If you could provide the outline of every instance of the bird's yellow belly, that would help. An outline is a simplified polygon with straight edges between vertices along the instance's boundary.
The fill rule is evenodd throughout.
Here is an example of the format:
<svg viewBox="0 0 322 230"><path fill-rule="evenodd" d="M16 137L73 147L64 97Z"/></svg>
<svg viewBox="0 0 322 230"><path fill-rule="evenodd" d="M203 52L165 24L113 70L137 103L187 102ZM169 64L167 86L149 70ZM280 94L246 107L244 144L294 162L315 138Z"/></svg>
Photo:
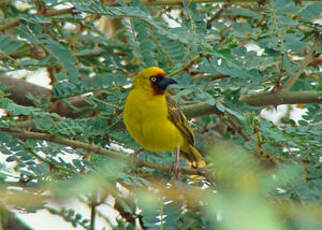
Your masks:
<svg viewBox="0 0 322 230"><path fill-rule="evenodd" d="M141 145L147 150L152 151L170 151L182 145L183 141L183 137L179 131L170 121L166 120L155 120L149 121L138 122L138 120L134 121L134 120L127 123L127 128L133 138Z"/></svg>
<svg viewBox="0 0 322 230"><path fill-rule="evenodd" d="M141 145L147 150L152 151L170 151L182 145L183 141L182 135L175 125L168 119L168 112L166 103L165 98L160 97L152 99L146 100L140 100L140 94L135 94L135 98L133 95L129 95L127 103L131 106L126 106L124 113L124 121L127 128L132 137Z"/></svg>
<svg viewBox="0 0 322 230"><path fill-rule="evenodd" d="M167 120L161 121L156 121L151 122L146 122L142 124L142 138L138 142L146 149L152 151L169 151L174 149L182 145L183 139L181 134L175 126Z"/></svg>

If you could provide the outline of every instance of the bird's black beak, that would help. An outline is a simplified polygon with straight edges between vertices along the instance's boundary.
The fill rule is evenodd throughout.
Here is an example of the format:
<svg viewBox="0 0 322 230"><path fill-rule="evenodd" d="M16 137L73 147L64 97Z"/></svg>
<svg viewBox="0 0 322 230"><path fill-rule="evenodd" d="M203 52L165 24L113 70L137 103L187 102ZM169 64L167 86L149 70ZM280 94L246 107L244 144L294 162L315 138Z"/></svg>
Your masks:
<svg viewBox="0 0 322 230"><path fill-rule="evenodd" d="M158 78L153 84L154 86L160 90L166 90L167 86L171 84L177 84L177 83L174 79L167 77L160 77L162 78Z"/></svg>

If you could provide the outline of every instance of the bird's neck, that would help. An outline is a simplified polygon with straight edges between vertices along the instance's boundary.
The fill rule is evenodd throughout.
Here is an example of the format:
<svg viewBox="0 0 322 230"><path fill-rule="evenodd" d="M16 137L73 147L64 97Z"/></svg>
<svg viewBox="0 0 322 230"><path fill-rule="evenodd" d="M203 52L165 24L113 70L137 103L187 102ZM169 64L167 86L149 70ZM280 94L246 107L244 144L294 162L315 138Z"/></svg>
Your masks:
<svg viewBox="0 0 322 230"><path fill-rule="evenodd" d="M155 90L151 88L148 89L136 88L136 87L132 89L134 90L143 97L145 97L149 100L159 100L165 98L166 94L166 91L160 92L155 92Z"/></svg>

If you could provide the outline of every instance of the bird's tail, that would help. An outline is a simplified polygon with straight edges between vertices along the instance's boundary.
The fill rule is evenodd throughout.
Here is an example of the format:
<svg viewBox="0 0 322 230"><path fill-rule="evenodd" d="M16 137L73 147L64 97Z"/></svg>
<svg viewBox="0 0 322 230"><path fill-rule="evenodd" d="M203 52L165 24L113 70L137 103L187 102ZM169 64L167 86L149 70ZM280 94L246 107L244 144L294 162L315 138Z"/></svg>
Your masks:
<svg viewBox="0 0 322 230"><path fill-rule="evenodd" d="M198 168L198 166L204 166L205 164L205 163L202 159L202 155L200 151L197 148L190 144L186 144L188 145L183 145L180 150L181 155L190 162L191 166L194 168Z"/></svg>

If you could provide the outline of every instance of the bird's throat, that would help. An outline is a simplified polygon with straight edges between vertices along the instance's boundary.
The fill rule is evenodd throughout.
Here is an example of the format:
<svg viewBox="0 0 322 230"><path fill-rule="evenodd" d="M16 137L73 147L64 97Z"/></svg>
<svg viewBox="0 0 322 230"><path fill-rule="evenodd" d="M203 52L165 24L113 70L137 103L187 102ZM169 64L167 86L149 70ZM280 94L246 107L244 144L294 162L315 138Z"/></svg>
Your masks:
<svg viewBox="0 0 322 230"><path fill-rule="evenodd" d="M153 95L157 96L158 95L164 95L166 90L165 89L161 89L157 87L156 87L152 84L151 84L153 91Z"/></svg>

